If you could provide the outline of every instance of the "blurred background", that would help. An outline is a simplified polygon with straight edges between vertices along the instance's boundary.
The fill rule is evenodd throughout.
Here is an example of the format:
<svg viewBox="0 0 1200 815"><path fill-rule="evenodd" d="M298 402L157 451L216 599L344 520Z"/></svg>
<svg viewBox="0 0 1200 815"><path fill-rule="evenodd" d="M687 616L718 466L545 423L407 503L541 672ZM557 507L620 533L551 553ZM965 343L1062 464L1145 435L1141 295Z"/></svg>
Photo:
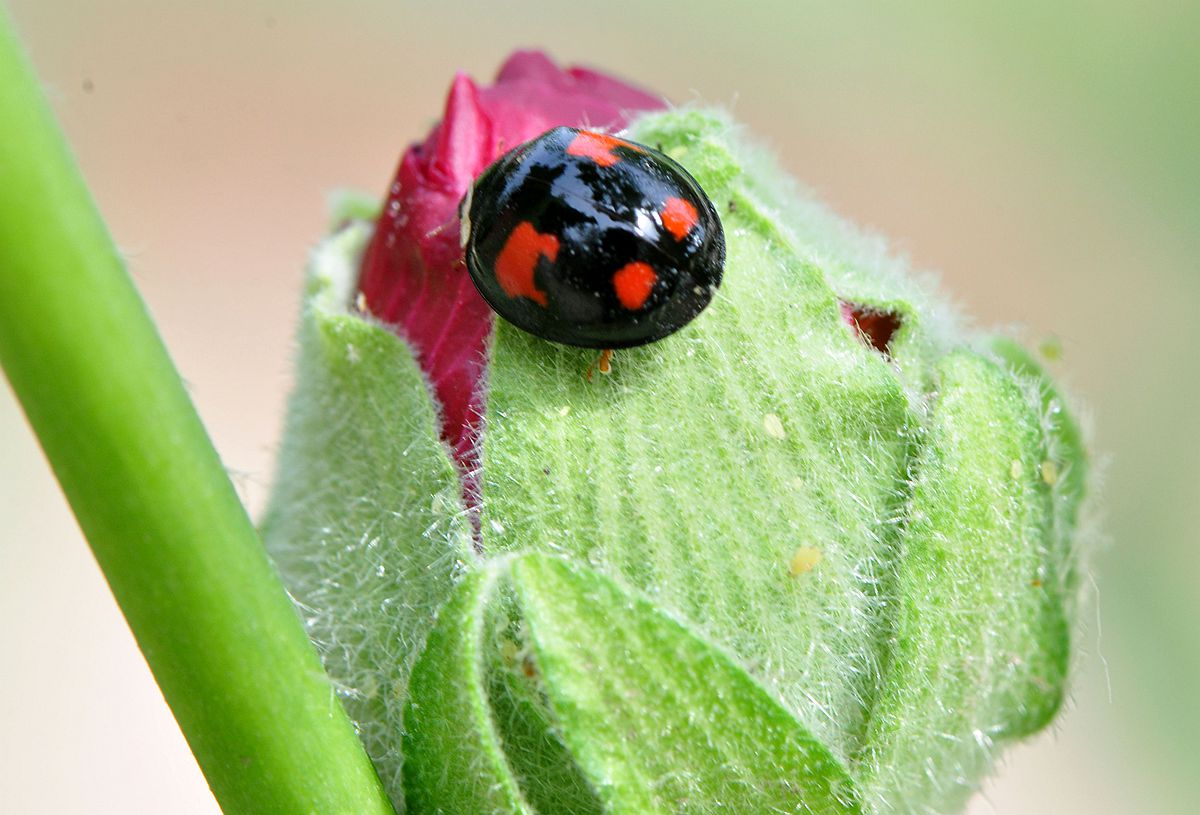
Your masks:
<svg viewBox="0 0 1200 815"><path fill-rule="evenodd" d="M13 15L100 205L227 465L252 509L262 507L289 381L299 285L307 251L324 231L326 194L338 186L382 193L404 144L426 134L456 68L487 81L512 47L540 45L561 61L603 67L679 100L727 104L792 172L841 214L884 235L919 268L939 271L946 290L983 324L1020 325L1030 343L1057 340L1064 352L1055 370L1089 407L1102 475L1104 537L1092 560L1099 591L1083 642L1070 709L1052 731L1009 752L970 813L1194 813L1200 810L1200 591L1200 477L1200 328L1200 3L1041 2L884 4L693 1L684 12L665 4L614 0L601 4L341 2L258 0L216 2L1 0ZM216 807L88 551L6 384L0 391L0 809L13 813L216 813Z"/></svg>

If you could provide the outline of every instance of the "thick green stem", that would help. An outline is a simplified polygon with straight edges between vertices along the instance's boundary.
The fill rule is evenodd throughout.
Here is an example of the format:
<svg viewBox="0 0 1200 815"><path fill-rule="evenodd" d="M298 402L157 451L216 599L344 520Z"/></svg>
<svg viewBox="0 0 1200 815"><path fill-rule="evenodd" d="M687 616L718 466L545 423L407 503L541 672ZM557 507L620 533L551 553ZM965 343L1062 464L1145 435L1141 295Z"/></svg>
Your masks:
<svg viewBox="0 0 1200 815"><path fill-rule="evenodd" d="M147 660L225 813L389 813L393 812L204 429L98 215L4 15L0 9L0 360Z"/></svg>

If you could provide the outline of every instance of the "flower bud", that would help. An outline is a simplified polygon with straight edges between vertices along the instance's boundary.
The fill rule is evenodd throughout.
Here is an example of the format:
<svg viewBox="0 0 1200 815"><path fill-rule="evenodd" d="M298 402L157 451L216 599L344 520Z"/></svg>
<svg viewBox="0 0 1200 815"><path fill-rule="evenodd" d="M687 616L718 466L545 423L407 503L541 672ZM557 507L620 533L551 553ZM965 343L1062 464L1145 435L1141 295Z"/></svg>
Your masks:
<svg viewBox="0 0 1200 815"><path fill-rule="evenodd" d="M379 220L363 219L364 203L344 207L341 227L314 252L301 330L300 369L264 535L394 802L415 812L950 812L959 810L1003 746L1047 725L1063 700L1080 583L1076 536L1087 461L1078 430L1045 373L1016 344L964 332L953 310L868 239L796 190L723 113L696 109L658 110L654 98L592 72L559 71L538 55L521 54L488 90L457 77L443 121L424 144L407 151ZM596 352L549 343L493 318L462 269L455 210L471 179L501 152L551 126L588 121L665 151L693 175L720 211L728 247L724 283L706 311L671 337L620 353L610 376L586 378Z"/></svg>

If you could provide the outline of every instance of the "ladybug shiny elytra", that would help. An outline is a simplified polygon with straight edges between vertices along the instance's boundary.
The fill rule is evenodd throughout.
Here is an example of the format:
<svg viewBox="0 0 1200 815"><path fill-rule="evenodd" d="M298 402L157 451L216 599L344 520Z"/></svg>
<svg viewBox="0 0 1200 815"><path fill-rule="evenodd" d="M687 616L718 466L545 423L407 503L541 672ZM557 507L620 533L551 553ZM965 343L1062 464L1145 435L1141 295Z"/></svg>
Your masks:
<svg viewBox="0 0 1200 815"><path fill-rule="evenodd" d="M686 325L707 306L721 280L725 254L724 234L716 209L697 183L678 163L655 149L606 134L560 126L504 154L480 175L460 204L461 234L467 267L476 288L497 313L520 328L542 338L569 345L607 349L631 347L659 340Z"/></svg>

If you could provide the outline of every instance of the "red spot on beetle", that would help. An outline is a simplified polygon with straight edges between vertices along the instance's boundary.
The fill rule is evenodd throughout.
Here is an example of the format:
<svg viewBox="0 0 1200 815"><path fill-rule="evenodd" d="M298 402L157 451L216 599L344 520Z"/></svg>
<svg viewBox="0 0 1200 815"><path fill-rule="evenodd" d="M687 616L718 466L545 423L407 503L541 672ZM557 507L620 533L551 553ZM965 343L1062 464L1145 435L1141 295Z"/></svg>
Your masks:
<svg viewBox="0 0 1200 815"><path fill-rule="evenodd" d="M512 231L496 259L495 266L496 278L505 293L514 298L523 296L533 300L543 307L548 305L547 294L536 287L534 274L539 258L545 256L551 263L556 260L559 244L558 238L551 234L539 233L529 221L523 221Z"/></svg>
<svg viewBox="0 0 1200 815"><path fill-rule="evenodd" d="M890 356L890 343L901 326L900 315L894 312L882 310L845 301L840 302L843 321L856 331L857 335L876 351Z"/></svg>
<svg viewBox="0 0 1200 815"><path fill-rule="evenodd" d="M658 278L653 268L645 262L635 261L625 265L614 274L612 280L618 299L627 310L636 310L641 308L649 297Z"/></svg>
<svg viewBox="0 0 1200 815"><path fill-rule="evenodd" d="M587 131L580 131L565 150L570 155L589 158L602 167L608 167L620 162L620 156L613 152L615 148L622 147L640 152L640 148L634 144L613 136Z"/></svg>
<svg viewBox="0 0 1200 815"><path fill-rule="evenodd" d="M674 237L676 241L681 241L688 235L698 222L698 214L693 204L683 198L671 197L665 201L661 214L661 218L663 225Z"/></svg>

